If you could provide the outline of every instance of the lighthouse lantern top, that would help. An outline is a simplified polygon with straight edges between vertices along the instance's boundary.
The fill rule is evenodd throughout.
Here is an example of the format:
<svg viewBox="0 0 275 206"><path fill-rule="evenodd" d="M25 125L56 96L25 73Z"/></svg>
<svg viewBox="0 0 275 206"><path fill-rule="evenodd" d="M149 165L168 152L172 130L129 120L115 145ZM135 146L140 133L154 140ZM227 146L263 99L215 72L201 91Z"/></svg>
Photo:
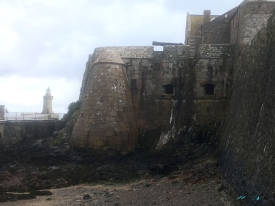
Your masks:
<svg viewBox="0 0 275 206"><path fill-rule="evenodd" d="M48 86L48 89L46 91L46 95L51 95L51 91Z"/></svg>

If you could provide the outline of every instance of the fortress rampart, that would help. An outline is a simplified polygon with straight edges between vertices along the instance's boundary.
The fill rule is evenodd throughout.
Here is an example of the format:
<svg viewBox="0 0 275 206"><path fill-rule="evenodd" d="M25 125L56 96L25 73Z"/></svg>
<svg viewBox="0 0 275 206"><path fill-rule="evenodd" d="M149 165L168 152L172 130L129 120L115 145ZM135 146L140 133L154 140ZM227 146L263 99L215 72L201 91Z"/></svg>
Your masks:
<svg viewBox="0 0 275 206"><path fill-rule="evenodd" d="M224 117L229 98L232 79L232 57L233 45L200 45L198 54L191 53L188 46L164 46L162 52L154 51L152 47L117 47L97 48L89 58L83 80L80 98L82 102L81 113L75 126L72 138L74 145L101 150L113 149L121 151L135 148L138 137L143 135L149 131L157 131L159 142L153 146L159 147L177 135L182 135L194 129L194 136L188 137L195 140L197 133L203 133L202 128L206 128L210 125L220 125ZM95 131L102 131L95 137ZM126 131L128 138L122 136ZM102 58L108 54L108 58ZM118 149L117 144L122 145ZM102 122L97 124L97 120Z"/></svg>

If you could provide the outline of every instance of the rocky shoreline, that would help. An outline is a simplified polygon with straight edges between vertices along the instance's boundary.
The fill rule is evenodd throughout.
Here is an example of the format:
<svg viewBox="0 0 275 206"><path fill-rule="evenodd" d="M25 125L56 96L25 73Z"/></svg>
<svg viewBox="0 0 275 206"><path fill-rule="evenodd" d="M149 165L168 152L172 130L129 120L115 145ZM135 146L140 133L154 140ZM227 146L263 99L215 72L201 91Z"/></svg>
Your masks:
<svg viewBox="0 0 275 206"><path fill-rule="evenodd" d="M220 205L219 190L217 189L219 172L218 161L216 155L215 145L210 143L204 144L190 145L190 147L181 147L154 151L144 150L137 151L136 153L124 155L111 155L103 157L85 153L70 148L66 136L60 137L61 133L46 139L34 141L16 148L5 149L1 150L0 185L0 202L7 204L14 204L18 205L20 201L38 201L46 195L49 200L47 200L47 205L53 205L49 202L51 198L58 199L58 188L62 188L62 191L84 186L75 186L85 184L85 187L94 187L98 185L104 189L104 185L108 185L122 187L129 185L131 191L123 200L111 202L116 202L120 205L125 205L125 201L135 197L139 197L148 194L173 187L175 191L173 193L180 193L182 187L187 187L184 189L193 191L194 188L204 188L209 186L209 195L213 193L215 201L219 203L210 205ZM98 200L98 205L112 205L98 198L92 197L77 203L87 202L96 199ZM171 195L168 191L169 199L178 199L178 197ZM161 201L164 201L160 198L156 198L155 202ZM138 196L135 191L143 191ZM140 204L145 204L143 199ZM94 196L91 194L87 193L88 196Z"/></svg>
<svg viewBox="0 0 275 206"><path fill-rule="evenodd" d="M142 152L124 156L115 156L106 158L91 156L71 150L66 151L57 146L49 147L36 142L33 146L28 147L28 151L20 150L8 157L1 159L2 163L6 160L6 164L2 164L0 172L0 184L1 190L0 201L5 205L123 205L228 205L229 201L221 195L221 188L219 178L219 169L214 145L208 144L196 145L190 150L185 149L183 150L179 149L154 152Z"/></svg>

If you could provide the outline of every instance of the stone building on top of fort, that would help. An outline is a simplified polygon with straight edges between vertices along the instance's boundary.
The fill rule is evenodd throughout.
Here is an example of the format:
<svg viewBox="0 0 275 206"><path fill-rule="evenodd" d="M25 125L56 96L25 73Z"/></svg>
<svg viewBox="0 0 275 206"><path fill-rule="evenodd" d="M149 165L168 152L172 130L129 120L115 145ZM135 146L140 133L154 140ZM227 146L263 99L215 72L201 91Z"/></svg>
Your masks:
<svg viewBox="0 0 275 206"><path fill-rule="evenodd" d="M205 10L202 15L187 14L185 38L185 45L163 45L163 51L154 51L154 46L126 47L104 47L96 48L93 54L89 56L81 87L80 99L82 103L80 112L72 133L72 142L75 146L89 148L98 151L116 150L122 153L133 150L141 139L154 147L160 148L168 142L174 139L180 139L182 144L192 141L197 142L208 141L211 133L215 133L224 120L231 95L234 54L237 46L249 44L258 31L266 25L267 20L275 7L275 1L259 1L245 0L237 7L230 10L221 15L211 15L211 10Z"/></svg>

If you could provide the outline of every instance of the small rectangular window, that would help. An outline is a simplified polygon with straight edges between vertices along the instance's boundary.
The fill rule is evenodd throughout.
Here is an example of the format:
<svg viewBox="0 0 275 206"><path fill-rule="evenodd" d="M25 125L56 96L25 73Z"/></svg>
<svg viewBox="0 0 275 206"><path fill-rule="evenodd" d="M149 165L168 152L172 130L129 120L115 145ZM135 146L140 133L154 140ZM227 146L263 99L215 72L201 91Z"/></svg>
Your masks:
<svg viewBox="0 0 275 206"><path fill-rule="evenodd" d="M173 85L169 84L163 86L165 94L173 94L174 93L173 89Z"/></svg>
<svg viewBox="0 0 275 206"><path fill-rule="evenodd" d="M214 93L214 84L208 83L206 84L205 85L205 94L208 95L213 95Z"/></svg>

